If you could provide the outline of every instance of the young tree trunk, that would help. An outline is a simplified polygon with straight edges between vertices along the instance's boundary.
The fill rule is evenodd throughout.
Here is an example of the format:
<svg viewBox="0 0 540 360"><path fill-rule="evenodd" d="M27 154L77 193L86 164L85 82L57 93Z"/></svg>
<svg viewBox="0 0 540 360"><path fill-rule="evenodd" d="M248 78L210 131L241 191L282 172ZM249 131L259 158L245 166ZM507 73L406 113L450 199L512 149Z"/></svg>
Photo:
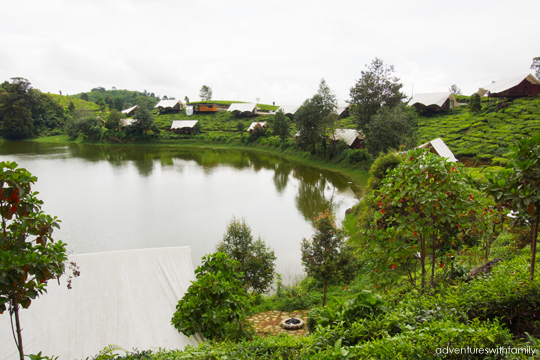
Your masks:
<svg viewBox="0 0 540 360"><path fill-rule="evenodd" d="M436 248L435 250L436 244L435 238L436 237L432 236L432 255L431 266L432 264L431 273L431 286L434 287L434 278L435 266L436 252Z"/></svg>
<svg viewBox="0 0 540 360"><path fill-rule="evenodd" d="M16 327L16 330L18 342L18 349L20 357L20 360L24 360L24 355L21 330L20 326L19 315L18 309L19 311L19 304L15 302L14 307L14 311Z"/></svg>
<svg viewBox="0 0 540 360"><path fill-rule="evenodd" d="M538 231L538 225L539 221L540 213L539 209L536 209L536 218L534 227L533 238L531 244L531 253L532 253L531 257L530 278L532 282L534 279L535 257L536 251L536 246Z"/></svg>
<svg viewBox="0 0 540 360"><path fill-rule="evenodd" d="M322 306L324 307L326 303L326 290L327 284L326 279L323 284L323 302Z"/></svg>
<svg viewBox="0 0 540 360"><path fill-rule="evenodd" d="M420 235L420 245L421 253L420 257L421 263L421 276L422 274L421 282L421 286L422 292L425 288L425 277L426 273L425 268L425 260L426 254L425 243L425 239L424 235Z"/></svg>

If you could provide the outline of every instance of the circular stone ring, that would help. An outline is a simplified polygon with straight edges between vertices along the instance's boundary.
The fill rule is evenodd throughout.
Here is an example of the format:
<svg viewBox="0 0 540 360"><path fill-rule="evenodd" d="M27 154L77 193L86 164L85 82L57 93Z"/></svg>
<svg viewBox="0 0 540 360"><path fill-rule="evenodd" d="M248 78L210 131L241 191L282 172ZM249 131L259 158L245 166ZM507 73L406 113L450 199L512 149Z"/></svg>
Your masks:
<svg viewBox="0 0 540 360"><path fill-rule="evenodd" d="M289 318L284 320L281 322L281 327L287 330L297 330L302 328L304 324L304 321L299 319L293 318Z"/></svg>

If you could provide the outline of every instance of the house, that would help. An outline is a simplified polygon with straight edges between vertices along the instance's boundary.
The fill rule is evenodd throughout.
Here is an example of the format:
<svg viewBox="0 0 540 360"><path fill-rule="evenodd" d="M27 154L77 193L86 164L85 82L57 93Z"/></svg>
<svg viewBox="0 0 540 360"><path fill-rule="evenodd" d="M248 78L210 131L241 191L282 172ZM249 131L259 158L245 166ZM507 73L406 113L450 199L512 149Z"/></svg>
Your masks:
<svg viewBox="0 0 540 360"><path fill-rule="evenodd" d="M217 112L218 110L218 106L215 104L199 104L197 105L196 106L196 112Z"/></svg>
<svg viewBox="0 0 540 360"><path fill-rule="evenodd" d="M245 115L243 116L250 115L256 115L257 105L258 104L252 103L234 103L229 106L229 107L227 111L231 112L236 115Z"/></svg>
<svg viewBox="0 0 540 360"><path fill-rule="evenodd" d="M167 111L175 111L177 112L183 109L183 103L179 100L162 100L153 107L159 109L159 113L161 113Z"/></svg>
<svg viewBox="0 0 540 360"><path fill-rule="evenodd" d="M448 110L452 110L459 105L453 93L449 92L441 92L437 93L421 93L415 94L409 102L409 106L412 106L419 110L424 110L428 109L435 110L445 109Z"/></svg>
<svg viewBox="0 0 540 360"><path fill-rule="evenodd" d="M350 104L344 103L340 103L342 104L338 104L338 106L335 112L338 116L338 118L350 117L349 110Z"/></svg>
<svg viewBox="0 0 540 360"><path fill-rule="evenodd" d="M452 152L440 137L436 139L421 145L417 148L425 149L429 149L433 153L439 156L447 158L448 161L453 162L457 162L457 160Z"/></svg>
<svg viewBox="0 0 540 360"><path fill-rule="evenodd" d="M192 133L192 135L195 131L195 125L196 125L198 121L196 120L174 120L172 123L170 130L175 132L178 133Z"/></svg>
<svg viewBox="0 0 540 360"><path fill-rule="evenodd" d="M252 134L255 129L255 128L258 124L263 130L266 130L267 126L266 127L266 122L252 122L248 129L246 131Z"/></svg>
<svg viewBox="0 0 540 360"><path fill-rule="evenodd" d="M121 112L122 114L126 114L128 116L133 116L137 107L139 106L137 105L134 106L129 108L122 111Z"/></svg>
<svg viewBox="0 0 540 360"><path fill-rule="evenodd" d="M283 105L285 106L281 106L277 111L282 110L286 116L292 119L294 116L294 115L298 110L301 106L302 105Z"/></svg>
<svg viewBox="0 0 540 360"><path fill-rule="evenodd" d="M540 94L540 81L531 74L521 74L501 78L491 84L481 87L477 93L478 95L483 96L487 93L488 97L505 98L513 99L522 97L533 96Z"/></svg>
<svg viewBox="0 0 540 360"><path fill-rule="evenodd" d="M361 149L365 147L364 143L365 137L362 133L354 129L336 129L330 139L332 142L336 142L342 139L350 148L355 149Z"/></svg>

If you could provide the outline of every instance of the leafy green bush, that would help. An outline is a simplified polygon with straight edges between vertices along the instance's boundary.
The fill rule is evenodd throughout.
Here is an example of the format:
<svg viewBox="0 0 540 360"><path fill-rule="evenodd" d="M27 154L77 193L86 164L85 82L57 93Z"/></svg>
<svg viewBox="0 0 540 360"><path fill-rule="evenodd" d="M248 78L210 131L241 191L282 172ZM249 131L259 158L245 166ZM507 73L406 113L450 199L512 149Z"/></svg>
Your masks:
<svg viewBox="0 0 540 360"><path fill-rule="evenodd" d="M202 333L206 338L218 341L226 339L238 339L244 336L249 336L248 326L245 322L247 307L249 302L246 290L240 281L242 274L236 273L237 262L230 259L225 253L216 253L203 257L203 264L195 270L197 280L193 281L187 292L179 302L173 317L171 321L174 327L187 336Z"/></svg>
<svg viewBox="0 0 540 360"><path fill-rule="evenodd" d="M370 159L368 152L364 149L357 149L350 151L348 155L348 161L351 163L359 163L367 161Z"/></svg>

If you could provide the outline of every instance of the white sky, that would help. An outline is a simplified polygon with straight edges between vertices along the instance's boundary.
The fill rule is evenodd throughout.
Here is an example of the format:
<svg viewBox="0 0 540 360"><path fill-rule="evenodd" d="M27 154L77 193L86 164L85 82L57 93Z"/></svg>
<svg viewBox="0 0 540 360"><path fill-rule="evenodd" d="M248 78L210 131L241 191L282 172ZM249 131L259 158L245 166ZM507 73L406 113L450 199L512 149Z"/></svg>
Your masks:
<svg viewBox="0 0 540 360"><path fill-rule="evenodd" d="M0 82L14 77L24 77L43 92L74 94L99 86L151 92L183 99L187 95L192 101L199 100L198 93L203 83L213 88L213 99L255 101L258 96L261 103L292 104L299 103L315 94L323 76L341 103L349 98L349 90L375 56L394 66L408 96L415 92L443 92L455 83L467 95L503 76L531 72L532 59L540 54L540 0L491 1L465 0L449 1L403 0L265 1L242 0L222 1L127 0L109 1L99 0L77 1L51 0L45 1L23 0L13 1L1 0L0 8Z"/></svg>

